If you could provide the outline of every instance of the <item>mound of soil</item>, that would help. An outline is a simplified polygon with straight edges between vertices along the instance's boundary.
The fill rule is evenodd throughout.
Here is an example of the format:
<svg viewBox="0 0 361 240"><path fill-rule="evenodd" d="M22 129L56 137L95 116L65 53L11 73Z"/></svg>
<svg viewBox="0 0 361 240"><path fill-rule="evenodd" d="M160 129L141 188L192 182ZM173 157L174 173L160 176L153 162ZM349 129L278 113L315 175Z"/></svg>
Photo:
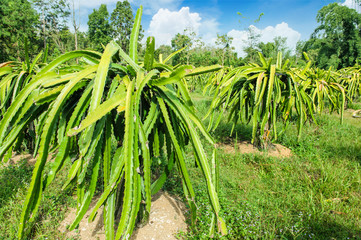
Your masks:
<svg viewBox="0 0 361 240"><path fill-rule="evenodd" d="M250 143L245 141L241 141L236 144L219 144L218 147L227 153L233 154L237 152L247 154L264 154L267 156L285 158L291 157L292 155L292 151L288 148L279 144L274 144L268 149L264 151L261 151Z"/></svg>
<svg viewBox="0 0 361 240"><path fill-rule="evenodd" d="M132 240L173 240L177 239L174 235L181 231L185 232L187 228L186 220L184 214L186 210L184 203L165 192L161 192L155 195L152 203L149 221L146 225L138 229L133 233Z"/></svg>
<svg viewBox="0 0 361 240"><path fill-rule="evenodd" d="M165 192L160 192L154 196L153 196L149 222L143 226L135 229L131 238L131 240L176 240L175 234L181 231L185 232L187 228L187 224L185 222L185 218L184 214L186 210L185 205L179 200L171 196ZM76 214L76 209L70 209L68 214L64 220L60 223L59 231L66 232L67 237L77 237L82 240L105 240L105 233L103 223L103 208L99 209L95 220L91 223L87 222L92 209L96 203L95 199L91 204L89 209L85 216L80 223L78 229L70 232L67 232L67 226L70 225L75 218Z"/></svg>

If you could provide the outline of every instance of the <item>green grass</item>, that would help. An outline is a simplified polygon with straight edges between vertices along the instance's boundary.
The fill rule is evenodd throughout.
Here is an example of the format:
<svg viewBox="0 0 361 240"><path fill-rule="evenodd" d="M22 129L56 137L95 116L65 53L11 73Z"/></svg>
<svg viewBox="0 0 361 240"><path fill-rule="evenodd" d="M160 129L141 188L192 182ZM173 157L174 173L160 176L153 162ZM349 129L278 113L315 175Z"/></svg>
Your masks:
<svg viewBox="0 0 361 240"><path fill-rule="evenodd" d="M25 159L14 165L0 166L0 240L10 240L17 239L18 224L22 210L23 203L25 199L27 189L30 183L32 171L33 167L28 165ZM66 176L62 170L57 181L53 183L45 193L40 207L38 216L32 224L30 224L30 234L28 239L66 239L65 235L57 230L63 218L68 207L73 206L75 204L70 191L61 191L62 184L64 184Z"/></svg>
<svg viewBox="0 0 361 240"><path fill-rule="evenodd" d="M325 114L317 117L318 125L308 123L304 128L300 141L297 141L297 133L295 125L290 125L285 134L280 137L277 142L291 149L294 156L289 158L275 158L252 154L229 153L219 149L220 177L220 199L222 206L222 215L227 219L229 234L221 239L361 239L361 137L361 127L360 120L351 118L350 114L346 114L344 124L340 125L339 116L335 114L330 116ZM182 236L187 239L207 239L209 216L211 212L206 193L206 186L202 180L200 170L194 167L194 161L191 152L188 148L190 171L198 197L199 205L198 223L195 228ZM250 125L237 126L235 132L230 136L231 124L222 119L219 128L213 133L218 142L230 144L236 142L236 131L238 140L250 140ZM165 189L172 190L174 194L181 194L181 186L177 176L170 180ZM204 115L209 104L209 99L195 100L199 116Z"/></svg>
<svg viewBox="0 0 361 240"><path fill-rule="evenodd" d="M359 96L355 98L355 100L354 98L352 102L348 101L347 106L349 108L355 110L361 109L361 97Z"/></svg>

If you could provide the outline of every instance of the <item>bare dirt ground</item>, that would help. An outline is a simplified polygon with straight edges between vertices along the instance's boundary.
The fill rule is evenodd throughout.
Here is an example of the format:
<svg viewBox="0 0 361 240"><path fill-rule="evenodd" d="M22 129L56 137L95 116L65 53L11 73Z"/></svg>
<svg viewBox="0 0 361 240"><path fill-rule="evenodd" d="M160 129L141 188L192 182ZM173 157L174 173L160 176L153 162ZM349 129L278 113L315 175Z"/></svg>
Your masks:
<svg viewBox="0 0 361 240"><path fill-rule="evenodd" d="M27 164L33 166L36 164L36 158L34 158L32 154L17 154L14 152L12 157L5 163L5 166L11 165L15 165L22 161L26 161ZM54 160L56 154L49 154L47 160L48 161L53 161L53 158Z"/></svg>
<svg viewBox="0 0 361 240"><path fill-rule="evenodd" d="M146 225L135 229L131 238L131 240L173 240L177 239L175 236L178 232L187 230L187 225L185 222L185 218L184 214L186 210L185 205L179 200L171 196L165 192L160 192L153 197L149 221ZM95 219L92 223L88 223L88 217L93 207L96 203L96 200L94 200L85 216L79 225L78 229L68 233L66 227L72 223L76 215L76 209L70 209L68 214L64 220L60 223L59 231L63 232L67 232L67 236L83 240L105 240L105 233L103 223L103 208L100 209Z"/></svg>
<svg viewBox="0 0 361 240"><path fill-rule="evenodd" d="M71 231L67 231L67 227L71 225L76 216L76 208L70 208L65 218L60 224L58 230L63 233L66 232L67 237L78 239L82 239L97 240L105 240L105 232L103 224L103 207L100 208L93 222L89 223L88 218L90 214L92 209L95 205L97 201L97 198L91 202L89 209L80 223L78 229Z"/></svg>
<svg viewBox="0 0 361 240"><path fill-rule="evenodd" d="M233 154L236 152L247 154L264 154L268 156L284 158L287 158L292 156L292 151L288 148L279 144L274 144L266 151L261 151L248 142L244 141L242 141L235 144L219 144L218 147L227 153L231 153Z"/></svg>
<svg viewBox="0 0 361 240"><path fill-rule="evenodd" d="M13 154L13 155L6 164L9 165L14 165L18 163L23 160L27 161L27 164L32 165L32 166L35 165L36 161L31 154Z"/></svg>
<svg viewBox="0 0 361 240"><path fill-rule="evenodd" d="M186 210L184 203L165 192L160 192L154 196L151 209L149 222L144 226L136 230L133 235L131 239L134 240L173 240L177 239L174 235L181 231L184 232L187 230L187 225L185 222L185 218L184 214Z"/></svg>

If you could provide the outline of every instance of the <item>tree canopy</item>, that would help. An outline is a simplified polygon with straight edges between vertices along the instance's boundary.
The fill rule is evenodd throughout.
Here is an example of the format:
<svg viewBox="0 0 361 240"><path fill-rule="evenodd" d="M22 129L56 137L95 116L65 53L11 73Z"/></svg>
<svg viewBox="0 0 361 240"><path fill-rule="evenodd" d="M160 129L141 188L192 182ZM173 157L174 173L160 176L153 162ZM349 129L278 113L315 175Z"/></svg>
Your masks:
<svg viewBox="0 0 361 240"><path fill-rule="evenodd" d="M114 10L111 15L111 24L113 28L113 35L115 39L116 39L120 46L124 51L128 52L128 48L130 39L131 29L133 25L134 22L132 10L129 2L127 1L118 1Z"/></svg>
<svg viewBox="0 0 361 240"><path fill-rule="evenodd" d="M101 51L106 44L112 40L112 34L113 34L111 26L109 22L109 15L106 4L101 4L100 8L98 10L94 9L92 13L89 16L88 25L89 31L88 29L89 40L95 45L93 46L96 50Z"/></svg>
<svg viewBox="0 0 361 240"><path fill-rule="evenodd" d="M348 67L360 62L361 52L361 15L355 10L341 5L337 3L332 3L319 10L317 17L317 21L320 25L314 31L310 39L305 45L304 50L312 52L315 58L314 60L319 67L324 68L333 67L338 69L344 67Z"/></svg>
<svg viewBox="0 0 361 240"><path fill-rule="evenodd" d="M36 42L36 27L39 23L38 20L38 16L37 12L33 9L30 3L26 0L0 0L0 62L18 59L22 59L24 48L24 39L26 38L32 42Z"/></svg>

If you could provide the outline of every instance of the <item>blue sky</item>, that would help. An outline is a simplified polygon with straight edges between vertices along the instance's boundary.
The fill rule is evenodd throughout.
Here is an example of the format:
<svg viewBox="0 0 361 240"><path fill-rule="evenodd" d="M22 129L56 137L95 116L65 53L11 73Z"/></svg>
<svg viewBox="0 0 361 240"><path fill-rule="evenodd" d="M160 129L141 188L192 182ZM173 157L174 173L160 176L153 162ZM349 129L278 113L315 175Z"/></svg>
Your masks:
<svg viewBox="0 0 361 240"><path fill-rule="evenodd" d="M324 6L336 1L324 0L252 0L197 0L193 1L187 0L155 0L151 1L139 0L130 0L134 13L141 3L144 7L142 23L146 36L152 35L155 36L157 45L164 44L170 44L170 40L176 33L181 32L186 28L190 29L195 32L206 44L214 44L217 34L226 34L233 37L233 45L238 53L242 56L242 49L247 36L246 29L251 25L253 25L254 30L262 35L261 40L265 42L270 41L276 36L288 37L287 44L292 50L298 40L307 40L317 25L316 18L317 12ZM93 8L99 8L100 4L107 4L109 13L115 8L116 0L74 0L76 4L80 4L80 9L79 13L80 17L81 30L85 31L87 28L87 16L91 13ZM353 0L337 1L338 3L353 7ZM262 12L264 14L259 22L254 22ZM241 12L242 16L237 15L237 12Z"/></svg>

